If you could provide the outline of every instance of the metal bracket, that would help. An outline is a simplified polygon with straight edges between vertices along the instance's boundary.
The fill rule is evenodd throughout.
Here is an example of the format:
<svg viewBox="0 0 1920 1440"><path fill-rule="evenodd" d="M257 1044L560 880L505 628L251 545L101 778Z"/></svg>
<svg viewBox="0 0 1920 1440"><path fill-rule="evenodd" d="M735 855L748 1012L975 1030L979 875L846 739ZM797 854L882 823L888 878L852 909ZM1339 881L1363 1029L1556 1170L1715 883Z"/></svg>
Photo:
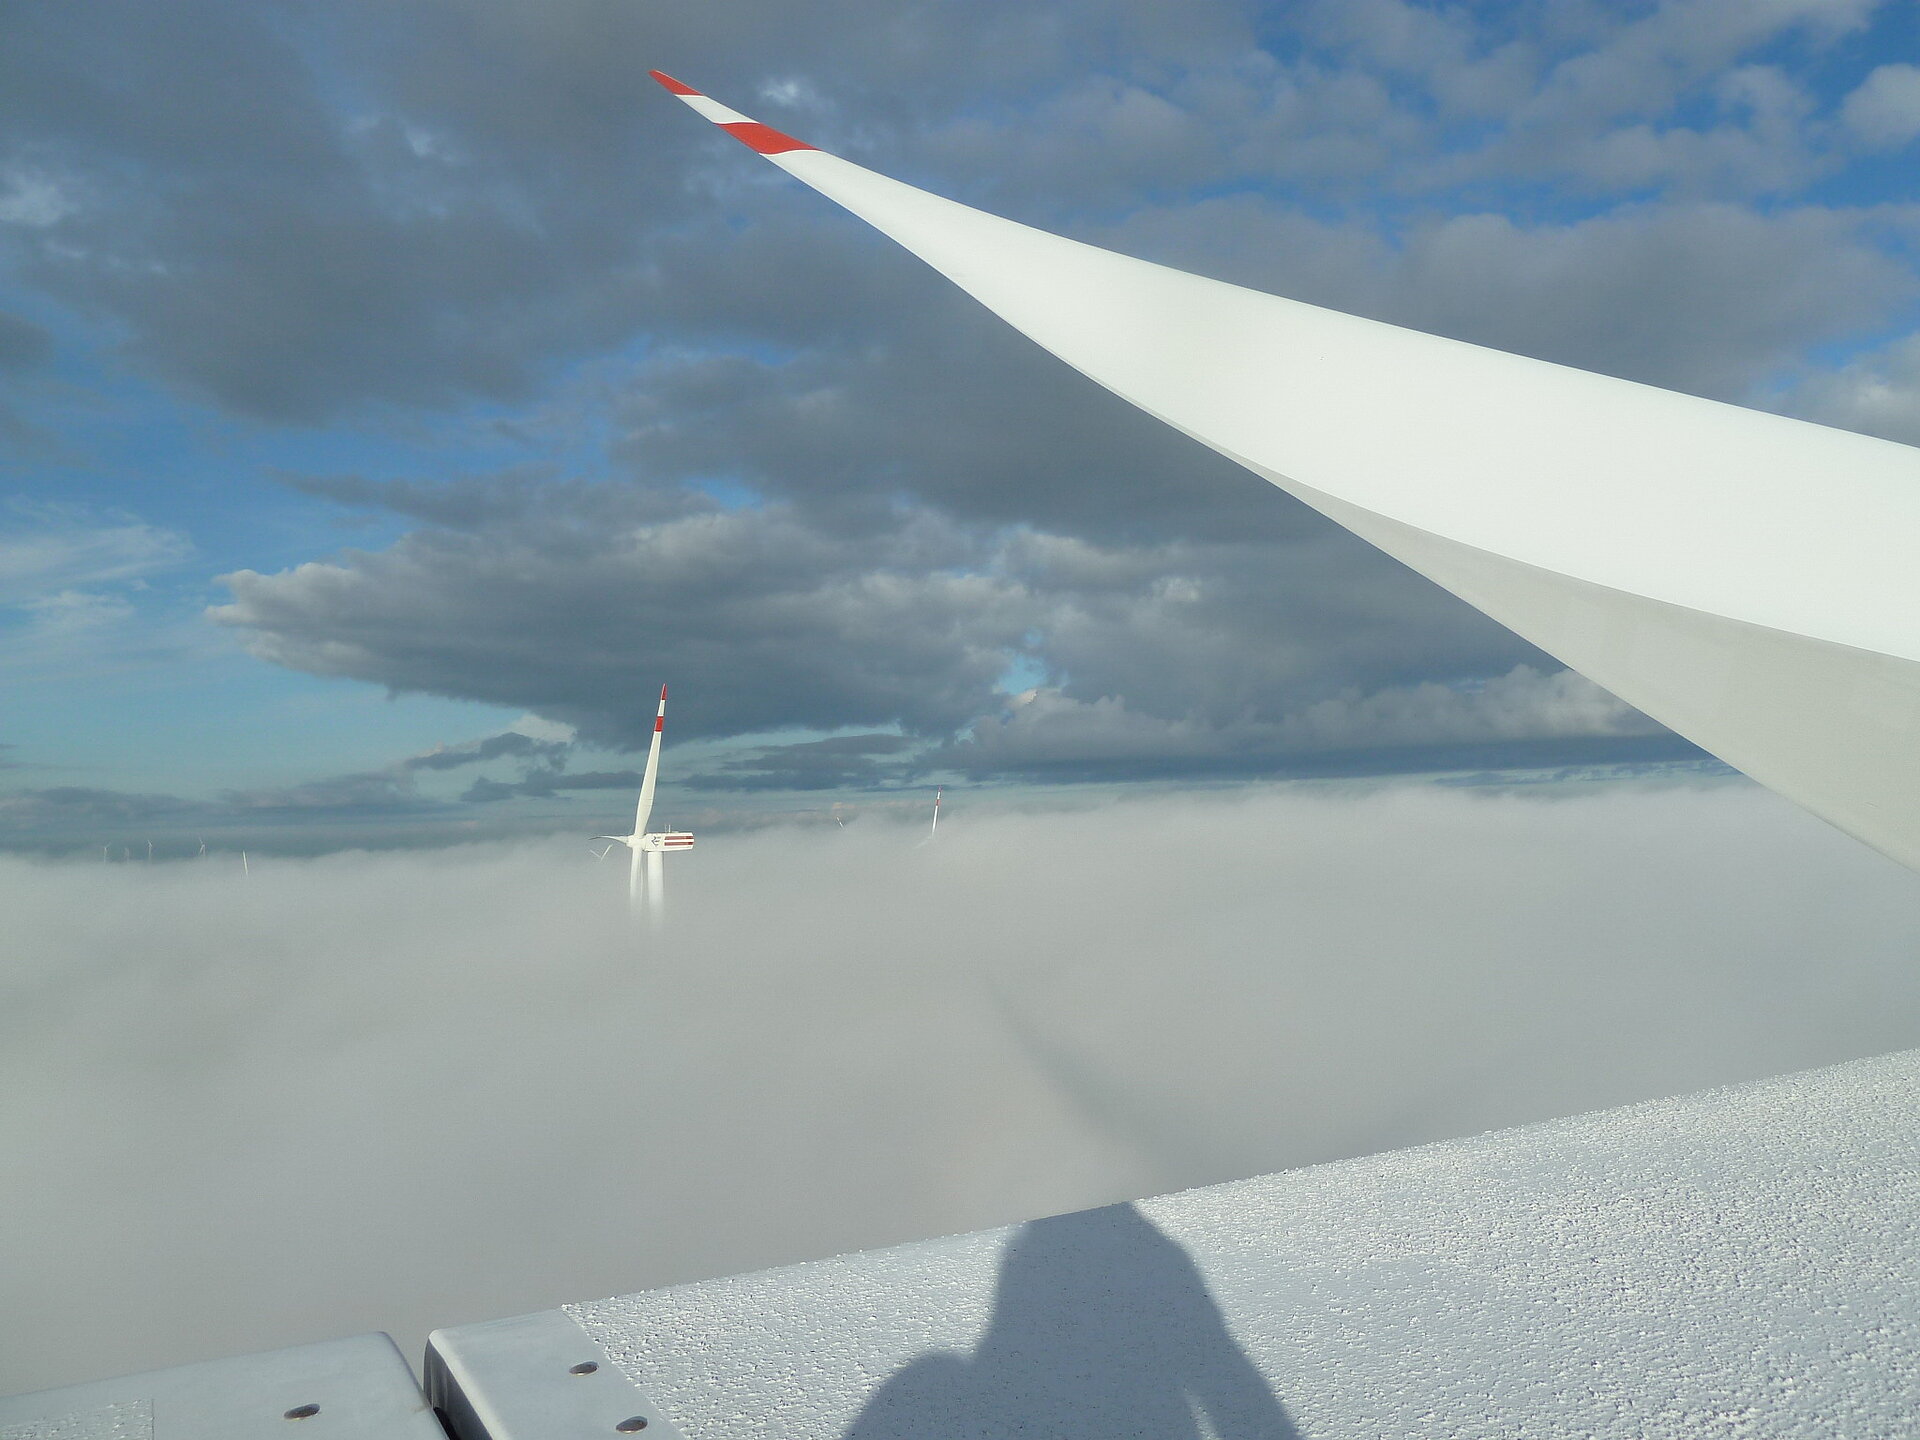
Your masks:
<svg viewBox="0 0 1920 1440"><path fill-rule="evenodd" d="M430 1335L425 1360L425 1389L454 1440L605 1440L622 1435L644 1434L647 1440L681 1440L680 1433L577 1322L560 1310L551 1310L531 1315L440 1330Z"/></svg>

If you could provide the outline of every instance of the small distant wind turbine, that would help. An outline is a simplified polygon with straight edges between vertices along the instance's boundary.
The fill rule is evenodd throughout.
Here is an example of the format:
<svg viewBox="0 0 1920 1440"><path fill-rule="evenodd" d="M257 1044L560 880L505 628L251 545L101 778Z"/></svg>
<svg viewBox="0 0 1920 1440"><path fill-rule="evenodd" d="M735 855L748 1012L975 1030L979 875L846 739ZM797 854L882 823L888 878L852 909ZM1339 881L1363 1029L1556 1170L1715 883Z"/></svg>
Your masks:
<svg viewBox="0 0 1920 1440"><path fill-rule="evenodd" d="M663 685L637 807L633 834L623 836L602 835L595 838L627 845L631 853L629 899L636 911L644 909L656 925L664 916L664 853L692 848L695 842L693 834L673 831L645 833L654 799L662 738L667 690Z"/></svg>
<svg viewBox="0 0 1920 1440"><path fill-rule="evenodd" d="M919 844L923 847L932 843L937 833L937 828L943 787L936 787L936 794L933 804L932 818L929 833Z"/></svg>

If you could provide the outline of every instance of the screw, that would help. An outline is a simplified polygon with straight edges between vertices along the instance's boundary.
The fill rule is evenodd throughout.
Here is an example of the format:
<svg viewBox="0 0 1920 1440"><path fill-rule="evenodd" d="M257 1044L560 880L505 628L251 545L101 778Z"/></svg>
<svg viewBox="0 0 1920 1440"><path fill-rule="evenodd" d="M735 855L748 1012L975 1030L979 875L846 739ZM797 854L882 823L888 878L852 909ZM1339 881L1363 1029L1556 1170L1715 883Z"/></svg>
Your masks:
<svg viewBox="0 0 1920 1440"><path fill-rule="evenodd" d="M599 1367L597 1363L588 1361L570 1366L568 1373L574 1375L588 1375L596 1372Z"/></svg>
<svg viewBox="0 0 1920 1440"><path fill-rule="evenodd" d="M633 1433L646 1429L649 1421L644 1416L635 1416L621 1422L614 1427L617 1432L624 1433Z"/></svg>
<svg viewBox="0 0 1920 1440"><path fill-rule="evenodd" d="M309 1418L319 1413L320 1407L316 1404L305 1404L288 1410L284 1414L284 1418L290 1420L297 1420Z"/></svg>

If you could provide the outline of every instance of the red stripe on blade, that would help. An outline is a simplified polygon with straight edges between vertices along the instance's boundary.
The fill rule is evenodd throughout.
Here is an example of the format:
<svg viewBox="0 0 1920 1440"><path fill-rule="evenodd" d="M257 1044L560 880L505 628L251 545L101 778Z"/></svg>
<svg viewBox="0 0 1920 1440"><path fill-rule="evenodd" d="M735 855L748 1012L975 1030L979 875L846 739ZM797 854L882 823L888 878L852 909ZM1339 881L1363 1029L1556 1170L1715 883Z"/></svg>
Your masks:
<svg viewBox="0 0 1920 1440"><path fill-rule="evenodd" d="M649 70L648 75L674 95L698 95L702 93L666 74L657 70Z"/></svg>
<svg viewBox="0 0 1920 1440"><path fill-rule="evenodd" d="M656 732L663 732L664 728L664 717L660 716L656 718Z"/></svg>
<svg viewBox="0 0 1920 1440"><path fill-rule="evenodd" d="M769 155L817 148L759 122L748 121L724 124L720 127L758 153Z"/></svg>

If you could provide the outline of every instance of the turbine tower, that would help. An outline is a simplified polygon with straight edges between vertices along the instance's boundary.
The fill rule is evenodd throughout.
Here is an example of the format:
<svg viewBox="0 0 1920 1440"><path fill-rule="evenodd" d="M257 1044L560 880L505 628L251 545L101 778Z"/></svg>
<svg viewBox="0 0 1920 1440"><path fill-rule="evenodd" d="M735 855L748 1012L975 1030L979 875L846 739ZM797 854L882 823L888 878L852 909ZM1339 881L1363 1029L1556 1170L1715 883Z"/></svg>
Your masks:
<svg viewBox="0 0 1920 1440"><path fill-rule="evenodd" d="M915 844L914 848L924 848L932 844L937 834L937 828L941 803L942 787L937 787L932 809L932 820L928 834Z"/></svg>
<svg viewBox="0 0 1920 1440"><path fill-rule="evenodd" d="M633 834L622 836L601 836L595 837L626 845L631 852L629 900L636 912L644 911L656 926L664 916L664 853L693 848L694 835L683 832L646 832L655 794L666 703L667 687L663 685L636 811Z"/></svg>

